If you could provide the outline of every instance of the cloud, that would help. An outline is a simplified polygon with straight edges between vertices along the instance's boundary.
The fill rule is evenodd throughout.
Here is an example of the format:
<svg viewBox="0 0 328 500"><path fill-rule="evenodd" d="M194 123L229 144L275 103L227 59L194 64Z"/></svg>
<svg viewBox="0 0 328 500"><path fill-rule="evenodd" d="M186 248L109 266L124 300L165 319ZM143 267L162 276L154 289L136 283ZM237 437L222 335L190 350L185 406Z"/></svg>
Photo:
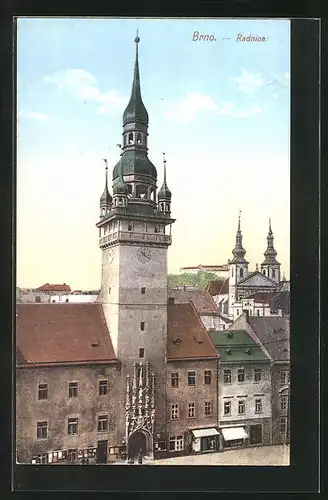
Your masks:
<svg viewBox="0 0 328 500"><path fill-rule="evenodd" d="M163 112L163 116L169 120L184 121L188 122L193 120L199 112L208 111L218 110L217 106L212 99L208 96L200 93L195 92L193 93L188 93L185 99L181 100L173 101L169 102L166 109Z"/></svg>
<svg viewBox="0 0 328 500"><path fill-rule="evenodd" d="M235 103L231 102L227 102L223 103L218 112L218 114L223 115L229 116L233 118L243 118L252 117L262 113L264 111L263 110L258 103L254 103L252 107L250 109L246 110L238 109Z"/></svg>
<svg viewBox="0 0 328 500"><path fill-rule="evenodd" d="M223 102L220 106L213 101L208 95L197 93L189 93L185 99L178 101L171 101L163 112L163 116L169 120L183 122L191 122L200 112L213 112L219 115L228 116L234 118L241 118L252 117L261 113L263 110L258 103L254 103L250 109L244 110L237 108L236 104L232 102Z"/></svg>
<svg viewBox="0 0 328 500"><path fill-rule="evenodd" d="M41 121L45 121L50 119L50 116L46 114L38 112L35 112L27 110L21 110L18 114L20 118L24 118L28 120Z"/></svg>
<svg viewBox="0 0 328 500"><path fill-rule="evenodd" d="M120 96L117 91L113 90L104 92L100 90L97 80L92 74L82 69L66 69L68 70L57 72L44 78L46 82L55 84L59 89L68 91L78 99L86 102L90 101L96 104L99 112L106 114L110 114L117 111L122 111L128 102L128 96Z"/></svg>
<svg viewBox="0 0 328 500"><path fill-rule="evenodd" d="M265 79L263 74L259 72L255 71L250 71L243 68L241 75L236 77L230 77L230 79L235 80L237 83L238 90L247 93L254 93L266 84Z"/></svg>

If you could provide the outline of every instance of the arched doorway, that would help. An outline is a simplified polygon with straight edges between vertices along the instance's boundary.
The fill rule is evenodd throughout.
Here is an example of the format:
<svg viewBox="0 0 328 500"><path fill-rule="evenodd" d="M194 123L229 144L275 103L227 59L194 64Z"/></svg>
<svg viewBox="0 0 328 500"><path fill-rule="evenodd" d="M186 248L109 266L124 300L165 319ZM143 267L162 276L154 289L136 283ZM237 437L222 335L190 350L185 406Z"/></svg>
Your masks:
<svg viewBox="0 0 328 500"><path fill-rule="evenodd" d="M143 454L141 455L146 456L152 453L152 440L149 432L143 429L139 429L134 432L130 435L128 442L128 458L136 458L138 455L141 448Z"/></svg>

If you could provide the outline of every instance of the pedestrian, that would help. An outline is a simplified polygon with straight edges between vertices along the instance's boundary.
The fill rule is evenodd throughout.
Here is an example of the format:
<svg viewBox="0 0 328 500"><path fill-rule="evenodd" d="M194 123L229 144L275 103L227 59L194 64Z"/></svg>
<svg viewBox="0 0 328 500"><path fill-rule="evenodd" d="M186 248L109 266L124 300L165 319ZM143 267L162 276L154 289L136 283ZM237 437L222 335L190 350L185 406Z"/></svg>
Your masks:
<svg viewBox="0 0 328 500"><path fill-rule="evenodd" d="M142 449L140 449L139 452L138 461L139 465L142 465L143 462L142 457Z"/></svg>

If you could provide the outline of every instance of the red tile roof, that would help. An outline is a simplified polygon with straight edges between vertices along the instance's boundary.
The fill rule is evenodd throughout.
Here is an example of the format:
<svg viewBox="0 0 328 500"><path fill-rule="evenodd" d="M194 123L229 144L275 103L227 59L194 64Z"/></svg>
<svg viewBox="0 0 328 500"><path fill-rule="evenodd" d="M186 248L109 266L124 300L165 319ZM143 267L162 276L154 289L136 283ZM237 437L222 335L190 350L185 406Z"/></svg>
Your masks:
<svg viewBox="0 0 328 500"><path fill-rule="evenodd" d="M188 303L192 301L199 315L209 313L219 314L218 308L211 295L207 291L193 290L178 290L172 289L168 291L168 298L174 298L175 303L180 304L184 303Z"/></svg>
<svg viewBox="0 0 328 500"><path fill-rule="evenodd" d="M224 294L228 294L229 292L229 279L227 278L223 278L220 280L213 280L208 283L206 287L206 289L212 297L213 296Z"/></svg>
<svg viewBox="0 0 328 500"><path fill-rule="evenodd" d="M187 359L218 358L218 356L215 348L207 333L206 329L201 321L193 304L191 302L187 304L180 304L168 305L168 327L167 356L168 360Z"/></svg>
<svg viewBox="0 0 328 500"><path fill-rule="evenodd" d="M47 283L41 286L36 289L37 291L48 292L71 292L71 289L69 285L65 284L51 284Z"/></svg>
<svg viewBox="0 0 328 500"><path fill-rule="evenodd" d="M17 360L18 365L72 363L87 362L94 363L115 361L115 355L106 324L101 304L88 303L88 304L67 303L63 304L17 304L16 334Z"/></svg>

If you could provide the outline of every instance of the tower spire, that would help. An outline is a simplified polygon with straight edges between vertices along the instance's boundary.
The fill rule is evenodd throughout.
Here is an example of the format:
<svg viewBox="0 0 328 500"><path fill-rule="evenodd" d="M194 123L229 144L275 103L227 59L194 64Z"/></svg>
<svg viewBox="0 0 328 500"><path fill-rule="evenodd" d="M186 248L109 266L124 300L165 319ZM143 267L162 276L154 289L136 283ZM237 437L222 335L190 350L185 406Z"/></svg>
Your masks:
<svg viewBox="0 0 328 500"><path fill-rule="evenodd" d="M271 225L271 218L269 218L269 227L267 239L267 248L265 252L264 253L265 259L262 265L273 264L279 264L276 259L277 253L274 247L274 238Z"/></svg>
<svg viewBox="0 0 328 500"><path fill-rule="evenodd" d="M246 251L243 247L242 244L241 222L241 210L239 211L238 224L236 236L235 246L232 252L234 257L232 261L230 262L235 263L246 263L245 257Z"/></svg>
<svg viewBox="0 0 328 500"><path fill-rule="evenodd" d="M136 44L136 52L134 70L134 74L131 95L129 103L123 114L123 126L129 123L133 123L138 122L148 126L148 113L143 103L141 95L140 80L139 65L138 56L139 58L138 48L140 40L137 29L136 36L134 40Z"/></svg>

